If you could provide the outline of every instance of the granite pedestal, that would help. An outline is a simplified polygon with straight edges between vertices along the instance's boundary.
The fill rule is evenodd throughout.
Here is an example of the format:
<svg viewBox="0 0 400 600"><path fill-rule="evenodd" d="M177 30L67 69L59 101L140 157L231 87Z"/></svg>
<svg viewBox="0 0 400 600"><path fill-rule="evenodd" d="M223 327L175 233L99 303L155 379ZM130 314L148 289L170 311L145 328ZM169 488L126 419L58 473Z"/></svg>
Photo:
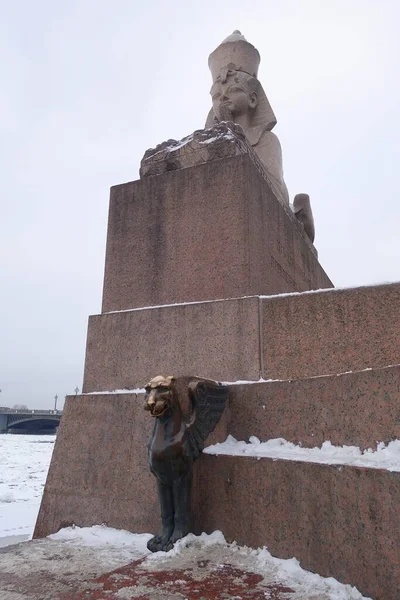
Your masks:
<svg viewBox="0 0 400 600"><path fill-rule="evenodd" d="M143 410L143 396L136 392L156 374L201 376L230 383L228 409L209 443L225 440L228 432L244 440L255 434L263 440L280 437L312 447L328 439L337 444L354 444L364 448L399 436L400 284L336 290L318 262L316 251L292 213L277 199L250 151L167 172L113 188L111 194L102 313L89 318L83 394L67 399L34 535L39 538L72 523L83 526L101 523L138 532L155 532L159 523L155 481L146 464L146 442L153 422ZM353 584L376 600L395 600L399 581L398 532L391 524L400 520L400 474L379 470L233 457L204 456L197 462L192 502L195 531L221 529L228 537L250 545L266 545L279 556L296 556L305 567Z"/></svg>
<svg viewBox="0 0 400 600"><path fill-rule="evenodd" d="M241 154L224 160L217 160L116 186L111 189L102 312L122 310L155 305L297 291L332 287L332 283L319 263L314 248L294 216L282 206L248 154Z"/></svg>
<svg viewBox="0 0 400 600"><path fill-rule="evenodd" d="M189 373L230 382L239 380L278 379L297 379L400 364L400 284L374 286L270 297L248 297L209 302L201 302L109 313L90 317L89 322L83 392L141 388L147 382L152 372L168 371L180 375Z"/></svg>

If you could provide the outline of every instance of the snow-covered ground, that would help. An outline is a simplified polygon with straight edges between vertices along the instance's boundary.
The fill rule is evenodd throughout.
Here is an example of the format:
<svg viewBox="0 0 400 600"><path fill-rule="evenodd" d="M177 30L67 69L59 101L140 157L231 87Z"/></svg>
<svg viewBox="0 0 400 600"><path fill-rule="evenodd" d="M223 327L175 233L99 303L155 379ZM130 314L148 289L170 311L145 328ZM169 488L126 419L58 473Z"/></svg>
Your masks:
<svg viewBox="0 0 400 600"><path fill-rule="evenodd" d="M215 563L220 566L226 561L237 568L258 573L270 583L280 583L294 590L290 597L313 600L368 600L354 587L342 584L333 578L324 578L301 568L296 558L285 560L273 557L266 548L254 549L237 545L235 541L229 545L220 531L216 531L210 535L204 533L199 536L190 534L178 542L170 552L160 552L149 554L145 544L151 536L144 534L139 535L102 526L88 528L70 527L50 536L50 540L66 542L71 545L70 556L72 552L72 547L78 548L82 547L95 548L103 555L108 552L116 559L119 551L126 560L129 554L130 561L147 554L146 562L142 565L151 572L161 569L170 570L183 569L200 560L207 559L211 561L211 569Z"/></svg>
<svg viewBox="0 0 400 600"><path fill-rule="evenodd" d="M0 546L2 539L14 536L31 536L34 528L55 441L55 435L27 435L1 434L0 439Z"/></svg>

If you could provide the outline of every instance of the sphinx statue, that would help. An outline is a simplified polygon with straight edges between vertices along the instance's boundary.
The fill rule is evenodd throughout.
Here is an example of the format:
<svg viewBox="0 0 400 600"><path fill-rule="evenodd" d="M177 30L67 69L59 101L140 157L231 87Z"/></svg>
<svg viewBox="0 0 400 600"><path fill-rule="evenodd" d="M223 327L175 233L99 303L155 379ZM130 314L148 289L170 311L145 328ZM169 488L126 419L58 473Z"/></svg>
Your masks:
<svg viewBox="0 0 400 600"><path fill-rule="evenodd" d="M275 115L263 88L257 77L260 60L260 55L256 48L246 40L240 31L236 30L229 36L210 54L208 62L213 82L211 89L212 106L206 121L206 129L222 121L233 122L241 127L245 135L261 162L268 176L269 181L279 201L289 207L289 194L283 177L282 152L279 140L272 130L277 122ZM309 196L305 194L298 194L290 207L312 243L314 239L314 225Z"/></svg>
<svg viewBox="0 0 400 600"><path fill-rule="evenodd" d="M276 118L266 94L257 76L260 62L260 53L237 29L221 43L210 55L208 61L213 81L211 89L212 106L207 118L204 130L199 130L179 141L169 140L146 152L141 162L140 177L146 177L208 161L217 158L226 158L236 152L234 142L230 148L226 141L226 131L233 133L236 140L246 139L246 147L249 143L257 156L272 189L278 201L294 214L306 236L313 242L314 236L314 224L309 196L305 194L298 194L291 205L289 201L289 196L283 174L281 145L278 138L272 131L277 122ZM225 144L217 145L220 140L224 140Z"/></svg>
<svg viewBox="0 0 400 600"><path fill-rule="evenodd" d="M213 83L211 88L212 106L207 118L206 127L211 127L215 124L222 121L231 121L241 126L245 135L265 168L271 184L279 200L289 206L289 195L283 176L281 143L272 131L277 122L275 115L261 84L257 78L260 56L256 48L246 40L238 30L230 35L210 54L208 62L211 71Z"/></svg>

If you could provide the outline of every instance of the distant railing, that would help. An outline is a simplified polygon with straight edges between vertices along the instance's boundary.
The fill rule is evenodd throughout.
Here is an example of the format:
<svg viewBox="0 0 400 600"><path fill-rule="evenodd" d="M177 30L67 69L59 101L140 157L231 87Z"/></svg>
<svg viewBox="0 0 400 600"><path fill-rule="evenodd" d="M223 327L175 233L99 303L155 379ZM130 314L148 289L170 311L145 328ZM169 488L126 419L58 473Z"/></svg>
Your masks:
<svg viewBox="0 0 400 600"><path fill-rule="evenodd" d="M38 415L61 415L63 411L61 410L47 409L49 410L35 409L15 409L7 407L0 407L0 414L20 414L29 415L33 414Z"/></svg>

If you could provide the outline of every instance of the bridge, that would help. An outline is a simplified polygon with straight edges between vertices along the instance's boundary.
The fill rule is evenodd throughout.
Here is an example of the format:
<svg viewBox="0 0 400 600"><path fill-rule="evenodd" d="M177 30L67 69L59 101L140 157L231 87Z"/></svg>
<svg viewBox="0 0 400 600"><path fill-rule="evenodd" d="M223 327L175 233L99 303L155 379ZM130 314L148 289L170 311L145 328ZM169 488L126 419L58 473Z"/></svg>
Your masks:
<svg viewBox="0 0 400 600"><path fill-rule="evenodd" d="M62 411L58 410L18 409L14 409L6 407L0 407L0 433L13 433L34 434L55 433L60 421L62 415Z"/></svg>

